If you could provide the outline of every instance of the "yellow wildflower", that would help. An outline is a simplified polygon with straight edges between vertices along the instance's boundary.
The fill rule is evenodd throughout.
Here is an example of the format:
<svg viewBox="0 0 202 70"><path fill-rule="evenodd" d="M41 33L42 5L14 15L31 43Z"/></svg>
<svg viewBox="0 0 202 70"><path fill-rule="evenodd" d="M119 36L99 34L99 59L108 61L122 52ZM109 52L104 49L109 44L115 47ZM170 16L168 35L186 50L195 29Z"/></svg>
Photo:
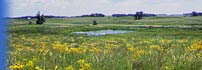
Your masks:
<svg viewBox="0 0 202 70"><path fill-rule="evenodd" d="M157 49L158 51L162 51L164 49L162 48L158 45L152 45L151 44L150 49Z"/></svg>
<svg viewBox="0 0 202 70"><path fill-rule="evenodd" d="M68 70L73 70L73 66L71 65L66 68Z"/></svg>
<svg viewBox="0 0 202 70"><path fill-rule="evenodd" d="M191 47L187 48L190 50L196 51L197 50L202 50L202 42L197 42L199 43L193 43Z"/></svg>
<svg viewBox="0 0 202 70"><path fill-rule="evenodd" d="M128 47L127 50L130 51L134 51L136 49L132 47Z"/></svg>
<svg viewBox="0 0 202 70"><path fill-rule="evenodd" d="M86 61L83 59L81 59L77 61L77 63L82 64Z"/></svg>
<svg viewBox="0 0 202 70"><path fill-rule="evenodd" d="M164 70L169 70L169 67L167 66L163 67L166 69Z"/></svg>
<svg viewBox="0 0 202 70"><path fill-rule="evenodd" d="M59 69L58 68L57 64L55 67L55 70Z"/></svg>
<svg viewBox="0 0 202 70"><path fill-rule="evenodd" d="M26 66L31 67L35 66L34 65L33 61L28 61L28 63L26 63Z"/></svg>
<svg viewBox="0 0 202 70"><path fill-rule="evenodd" d="M88 63L84 65L85 67L90 68L90 63Z"/></svg>
<svg viewBox="0 0 202 70"><path fill-rule="evenodd" d="M18 64L11 66L8 68L13 69L21 69L25 66L24 65Z"/></svg>
<svg viewBox="0 0 202 70"><path fill-rule="evenodd" d="M78 70L89 70L90 68L90 63L87 63L83 65L80 65L80 69Z"/></svg>
<svg viewBox="0 0 202 70"><path fill-rule="evenodd" d="M43 70L38 66L34 68L37 70Z"/></svg>
<svg viewBox="0 0 202 70"><path fill-rule="evenodd" d="M133 56L134 59L137 59L144 54L145 54L145 51L143 50L137 50L135 54Z"/></svg>

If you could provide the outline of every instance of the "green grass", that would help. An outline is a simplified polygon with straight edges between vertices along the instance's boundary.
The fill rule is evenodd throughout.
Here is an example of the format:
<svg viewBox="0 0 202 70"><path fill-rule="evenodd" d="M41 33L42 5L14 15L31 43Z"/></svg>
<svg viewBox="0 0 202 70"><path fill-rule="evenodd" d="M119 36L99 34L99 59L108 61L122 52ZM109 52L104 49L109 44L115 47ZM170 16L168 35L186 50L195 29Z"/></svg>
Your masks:
<svg viewBox="0 0 202 70"><path fill-rule="evenodd" d="M10 24L8 29L9 35L9 39L10 43L8 61L8 67L14 66L16 64L24 65L22 69L26 70L35 69L37 66L44 70L50 69L53 70L63 70L68 66L72 65L75 70L82 69L81 65L90 63L90 67L85 67L86 69L95 70L201 70L202 68L202 43L202 17L146 17L141 20L133 20L133 17L121 17L117 18L109 17L79 17L77 18L66 18L62 19L56 18L48 18L46 23L42 25L28 24L28 20L22 19L10 19ZM104 30L106 29L121 30L130 30L134 32L124 34L120 34L100 36L91 36L72 34L72 32ZM77 52L69 53L64 49L70 48L81 49ZM76 63L81 59L85 60L84 64ZM98 25L93 25L93 19L97 21ZM161 26L177 26L175 27L165 28ZM188 27L181 28L181 26L186 26ZM99 52L92 48L100 50ZM82 52L82 50L87 50L86 52ZM35 22L34 18L31 22ZM133 51L129 50L132 47ZM34 63L32 65L29 61ZM148 26L154 26L152 27L146 27ZM153 27L158 26L160 27ZM150 47L155 46L152 48Z"/></svg>

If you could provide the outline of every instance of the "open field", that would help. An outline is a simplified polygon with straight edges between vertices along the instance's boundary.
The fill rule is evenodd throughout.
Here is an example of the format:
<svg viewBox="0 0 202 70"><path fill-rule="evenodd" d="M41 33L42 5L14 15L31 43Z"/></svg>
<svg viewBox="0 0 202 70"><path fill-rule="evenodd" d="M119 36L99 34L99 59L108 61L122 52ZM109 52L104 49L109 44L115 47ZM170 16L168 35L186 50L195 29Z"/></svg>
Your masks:
<svg viewBox="0 0 202 70"><path fill-rule="evenodd" d="M84 17L82 18L64 18L66 19L50 18L46 19L46 23L42 25L38 25L34 24L30 25L28 24L28 20L22 19L10 19L10 24L8 29L10 45L8 54L9 54L7 61L8 61L8 68L11 70L76 70L202 70L202 17L147 17L141 20L133 20L133 17L121 17L117 18L107 17ZM72 32L85 31L108 30L106 29L117 30L130 30L135 32L123 34L119 34L100 36L92 36L80 35L72 34ZM98 25L92 25L92 20L96 19ZM34 18L31 22L35 22Z"/></svg>

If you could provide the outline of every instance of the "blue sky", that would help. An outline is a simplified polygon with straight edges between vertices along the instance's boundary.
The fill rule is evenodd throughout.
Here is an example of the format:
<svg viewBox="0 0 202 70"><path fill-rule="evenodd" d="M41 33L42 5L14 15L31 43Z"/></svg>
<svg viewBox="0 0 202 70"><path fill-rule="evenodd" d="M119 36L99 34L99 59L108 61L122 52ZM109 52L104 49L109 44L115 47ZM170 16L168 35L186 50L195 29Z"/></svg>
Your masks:
<svg viewBox="0 0 202 70"><path fill-rule="evenodd" d="M122 14L134 13L137 11L143 11L148 13L167 14L178 14L190 12L195 11L201 11L202 13L202 4L202 0L10 0L9 5L9 16L17 16L34 15L39 11L40 11L46 15L50 15L69 16L75 16L84 14L97 13L102 13L108 15L110 15L114 13L124 13Z"/></svg>

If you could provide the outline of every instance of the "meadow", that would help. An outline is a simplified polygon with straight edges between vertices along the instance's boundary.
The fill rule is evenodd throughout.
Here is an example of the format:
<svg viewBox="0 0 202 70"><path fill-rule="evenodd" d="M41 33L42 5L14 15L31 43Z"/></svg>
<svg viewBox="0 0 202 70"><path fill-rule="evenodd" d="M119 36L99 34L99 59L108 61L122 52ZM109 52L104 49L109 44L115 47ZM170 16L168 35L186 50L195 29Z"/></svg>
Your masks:
<svg viewBox="0 0 202 70"><path fill-rule="evenodd" d="M9 43L7 61L7 65L9 70L202 70L202 17L146 17L140 20L133 20L133 17L115 17L117 18L109 17L79 17L75 18L47 18L45 23L42 25L28 24L28 20L24 19L9 19L10 23L8 28L9 36ZM122 34L116 34L100 36L90 36L74 34L71 32L85 31L108 30L106 29L117 30L129 30L134 32ZM94 19L97 21L98 25L92 25ZM35 23L35 19L30 20Z"/></svg>

